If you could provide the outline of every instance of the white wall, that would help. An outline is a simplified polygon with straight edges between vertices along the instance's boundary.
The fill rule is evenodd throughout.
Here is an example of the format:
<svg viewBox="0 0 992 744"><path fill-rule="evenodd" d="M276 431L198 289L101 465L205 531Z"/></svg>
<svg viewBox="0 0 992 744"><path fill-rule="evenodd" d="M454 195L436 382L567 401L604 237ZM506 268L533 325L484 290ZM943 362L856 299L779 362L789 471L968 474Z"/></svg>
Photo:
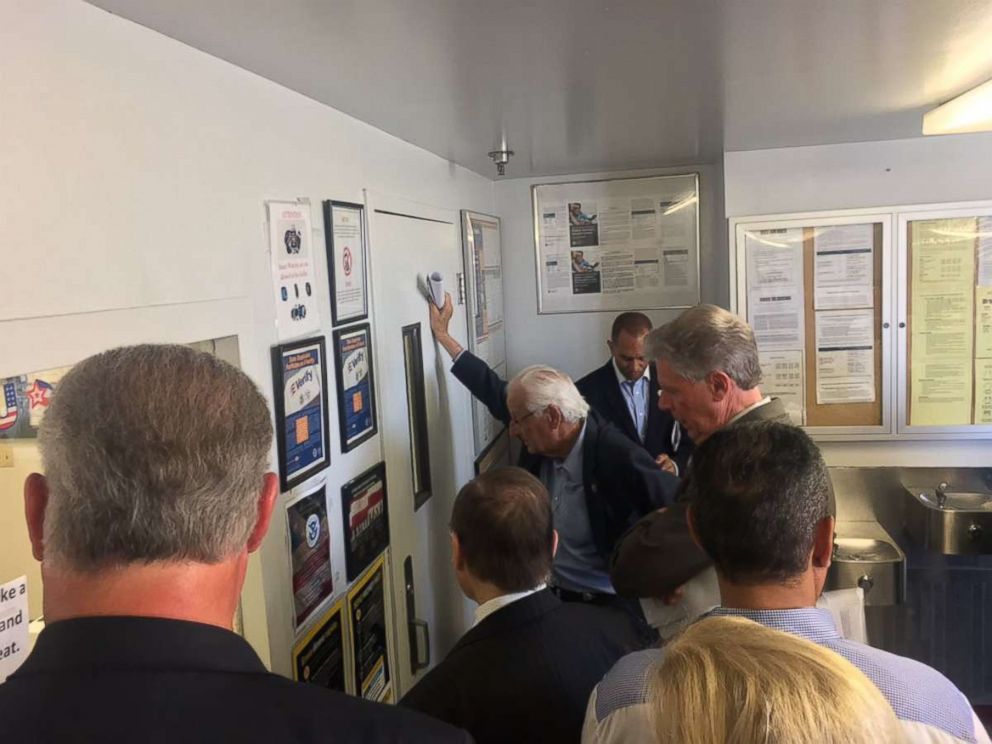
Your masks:
<svg viewBox="0 0 992 744"><path fill-rule="evenodd" d="M703 300L726 306L729 296L725 221L723 214L722 167L704 164L674 168L572 175L497 181L494 188L496 214L502 217L502 241L509 369L512 374L529 364L546 363L561 369L576 378L601 365L608 355L606 341L616 312L539 315L537 311L537 285L531 187L536 184L695 172L700 174L700 214L701 288ZM676 317L679 311L646 311L656 325Z"/></svg>
<svg viewBox="0 0 992 744"><path fill-rule="evenodd" d="M0 247L5 283L0 302L0 377L70 363L107 346L138 341L188 341L239 333L243 366L272 400L268 348L275 342L273 302L264 231L264 199L308 197L313 205L314 226L321 228L320 200L328 198L361 202L364 187L448 209L493 211L492 182L283 87L76 0L7 0L0 9ZM261 606L246 609L245 629L249 638L276 671L289 672L291 594L284 511L279 508L259 563L252 564L248 591ZM333 461L327 480L328 495L338 496L340 485L379 457L378 441L341 456L337 443L336 411L331 410ZM325 269L317 260L320 291L327 293ZM329 309L324 308L323 328L330 330ZM314 245L323 246L322 234L314 234ZM342 570L335 590L344 589Z"/></svg>
<svg viewBox="0 0 992 744"><path fill-rule="evenodd" d="M724 180L727 217L778 214L796 212L992 199L992 135L986 133L887 141L725 153ZM904 466L976 466L988 462L989 441L918 441L890 442L823 443L822 448L829 464L859 466L897 465Z"/></svg>

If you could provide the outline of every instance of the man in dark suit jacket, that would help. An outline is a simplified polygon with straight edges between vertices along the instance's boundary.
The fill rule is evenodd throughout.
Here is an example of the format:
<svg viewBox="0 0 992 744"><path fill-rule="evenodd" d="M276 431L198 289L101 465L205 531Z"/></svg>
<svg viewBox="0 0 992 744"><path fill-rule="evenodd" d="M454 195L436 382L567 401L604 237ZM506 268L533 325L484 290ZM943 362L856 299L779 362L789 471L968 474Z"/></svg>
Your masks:
<svg viewBox="0 0 992 744"><path fill-rule="evenodd" d="M578 603L563 603L545 586L557 540L552 524L552 511L547 491L534 476L520 468L508 467L486 472L462 488L455 501L451 517L452 560L459 584L467 596L477 602L476 622L443 661L425 676L400 703L467 730L479 744L558 744L578 743L586 704L593 687L626 650L640 647L626 616L618 609Z"/></svg>
<svg viewBox="0 0 992 744"><path fill-rule="evenodd" d="M33 554L42 564L45 625L29 658L0 687L0 736L4 743L95 742L381 742L470 742L468 735L430 718L271 675L249 645L231 630L250 554L262 544L278 494L278 476L265 472L273 433L265 400L245 374L210 355L179 346L135 346L106 352L77 364L60 382L38 436L46 475L32 474L25 483L25 510Z"/></svg>
<svg viewBox="0 0 992 744"><path fill-rule="evenodd" d="M697 305L649 334L646 341L649 357L656 360L662 392L658 405L674 415L695 443L700 444L715 431L738 423L767 420L789 423L790 419L781 401L762 395L759 386L761 374L757 347L752 329L744 320L721 308L711 305ZM636 524L619 542L612 560L611 577L618 592L628 596L658 598L674 603L680 599L680 588L713 564L711 560L691 538L686 521L687 503L683 497L692 474L691 464L680 488L679 502L670 508L650 514Z"/></svg>
<svg viewBox="0 0 992 744"><path fill-rule="evenodd" d="M670 413L656 405L660 394L655 364L649 364L644 352L644 338L652 329L651 321L645 314L638 312L624 312L615 318L607 344L611 357L603 366L591 372L576 382L576 387L593 408L634 442L644 447L660 466L676 475L683 474L692 450L692 442L683 434L680 426Z"/></svg>
<svg viewBox="0 0 992 744"><path fill-rule="evenodd" d="M615 604L616 597L608 575L608 561L617 539L640 517L673 502L679 479L659 468L649 455L591 410L568 376L548 367L527 367L509 383L499 378L484 362L465 350L447 331L453 310L449 294L442 309L429 302L434 337L453 359L452 373L487 407L494 417L510 426L510 434L521 439L524 445L518 464L539 478L551 494L555 523L561 541L551 576L560 597L570 600Z"/></svg>

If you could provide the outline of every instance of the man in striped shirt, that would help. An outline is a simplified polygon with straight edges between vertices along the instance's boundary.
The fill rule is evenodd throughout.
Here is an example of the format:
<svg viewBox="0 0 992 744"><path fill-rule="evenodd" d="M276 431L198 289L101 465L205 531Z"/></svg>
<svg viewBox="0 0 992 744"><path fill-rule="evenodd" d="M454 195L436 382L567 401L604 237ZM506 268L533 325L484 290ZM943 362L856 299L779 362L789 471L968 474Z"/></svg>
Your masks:
<svg viewBox="0 0 992 744"><path fill-rule="evenodd" d="M828 611L815 609L830 565L834 533L834 520L828 472L817 448L803 431L781 423L763 422L736 426L713 433L695 452L688 519L692 535L715 563L722 604L710 614L742 616L782 631L791 632L835 651L859 668L885 695L903 725L906 742L990 744L989 738L964 695L940 673L919 662L841 638ZM620 660L593 691L587 709L582 742L592 744L651 740L653 730L646 688L650 670L663 659L664 649L652 649L628 655Z"/></svg>

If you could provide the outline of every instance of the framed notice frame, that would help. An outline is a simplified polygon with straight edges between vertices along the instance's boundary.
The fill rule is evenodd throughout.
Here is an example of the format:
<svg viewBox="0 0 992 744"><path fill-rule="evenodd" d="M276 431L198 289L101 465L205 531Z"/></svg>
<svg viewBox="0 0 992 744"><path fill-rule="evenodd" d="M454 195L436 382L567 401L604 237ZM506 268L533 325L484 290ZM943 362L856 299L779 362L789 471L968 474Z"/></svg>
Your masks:
<svg viewBox="0 0 992 744"><path fill-rule="evenodd" d="M320 617L294 645L292 652L293 679L295 680L342 692L348 692L345 656L343 603L338 601Z"/></svg>
<svg viewBox="0 0 992 744"><path fill-rule="evenodd" d="M366 319L368 315L367 264L366 235L363 205L352 203L327 200L323 202L326 255L330 288L330 300L333 326Z"/></svg>
<svg viewBox="0 0 992 744"><path fill-rule="evenodd" d="M532 189L539 314L681 308L692 306L700 302L699 261L699 180L697 172L679 175L534 185Z"/></svg>
<svg viewBox="0 0 992 744"><path fill-rule="evenodd" d="M341 450L346 453L377 434L377 422L370 325L364 323L333 331L333 342L338 400L338 414L341 437Z"/></svg>
<svg viewBox="0 0 992 744"><path fill-rule="evenodd" d="M325 342L323 337L315 337L273 347L271 351L272 359L273 392L281 490L286 491L328 467L330 463L329 430L327 403L327 371Z"/></svg>
<svg viewBox="0 0 992 744"><path fill-rule="evenodd" d="M351 630L352 657L354 661L354 678L356 694L362 698L379 702L389 702L392 696L391 673L387 644L386 596L384 558L380 557L366 574L349 591L347 599L349 621Z"/></svg>
<svg viewBox="0 0 992 744"><path fill-rule="evenodd" d="M385 549L389 543L388 508L385 462L381 462L342 486L341 500L345 538L346 573L348 582L355 580Z"/></svg>
<svg viewBox="0 0 992 744"><path fill-rule="evenodd" d="M466 283L466 310L468 314L468 349L481 359L500 377L507 378L501 245L501 224L499 218L462 209L462 237ZM473 398L472 406L475 454L479 455L504 429L504 425L490 414L485 405Z"/></svg>
<svg viewBox="0 0 992 744"><path fill-rule="evenodd" d="M300 627L311 615L333 592L333 573L330 561L330 537L328 523L325 486L323 484L287 504L287 516L292 564L292 585L293 589L295 626Z"/></svg>

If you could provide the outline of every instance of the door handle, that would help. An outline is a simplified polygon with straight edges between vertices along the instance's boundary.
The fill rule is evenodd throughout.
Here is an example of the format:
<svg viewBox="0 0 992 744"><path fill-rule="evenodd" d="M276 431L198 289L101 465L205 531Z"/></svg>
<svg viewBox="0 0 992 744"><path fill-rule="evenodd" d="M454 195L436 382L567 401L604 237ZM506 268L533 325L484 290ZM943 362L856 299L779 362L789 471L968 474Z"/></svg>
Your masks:
<svg viewBox="0 0 992 744"><path fill-rule="evenodd" d="M414 618L410 621L411 651L411 672L415 674L419 671L428 668L430 665L431 653L429 628L426 621ZM422 635L424 642L424 656L422 661L420 657L420 645L418 641L418 630L422 630Z"/></svg>
<svg viewBox="0 0 992 744"><path fill-rule="evenodd" d="M420 671L430 666L430 641L429 626L427 622L416 617L415 596L415 590L412 557L408 555L404 561L404 576L407 624L410 653L410 664L411 674L415 675ZM424 654L422 660L420 652L420 635L424 640Z"/></svg>

